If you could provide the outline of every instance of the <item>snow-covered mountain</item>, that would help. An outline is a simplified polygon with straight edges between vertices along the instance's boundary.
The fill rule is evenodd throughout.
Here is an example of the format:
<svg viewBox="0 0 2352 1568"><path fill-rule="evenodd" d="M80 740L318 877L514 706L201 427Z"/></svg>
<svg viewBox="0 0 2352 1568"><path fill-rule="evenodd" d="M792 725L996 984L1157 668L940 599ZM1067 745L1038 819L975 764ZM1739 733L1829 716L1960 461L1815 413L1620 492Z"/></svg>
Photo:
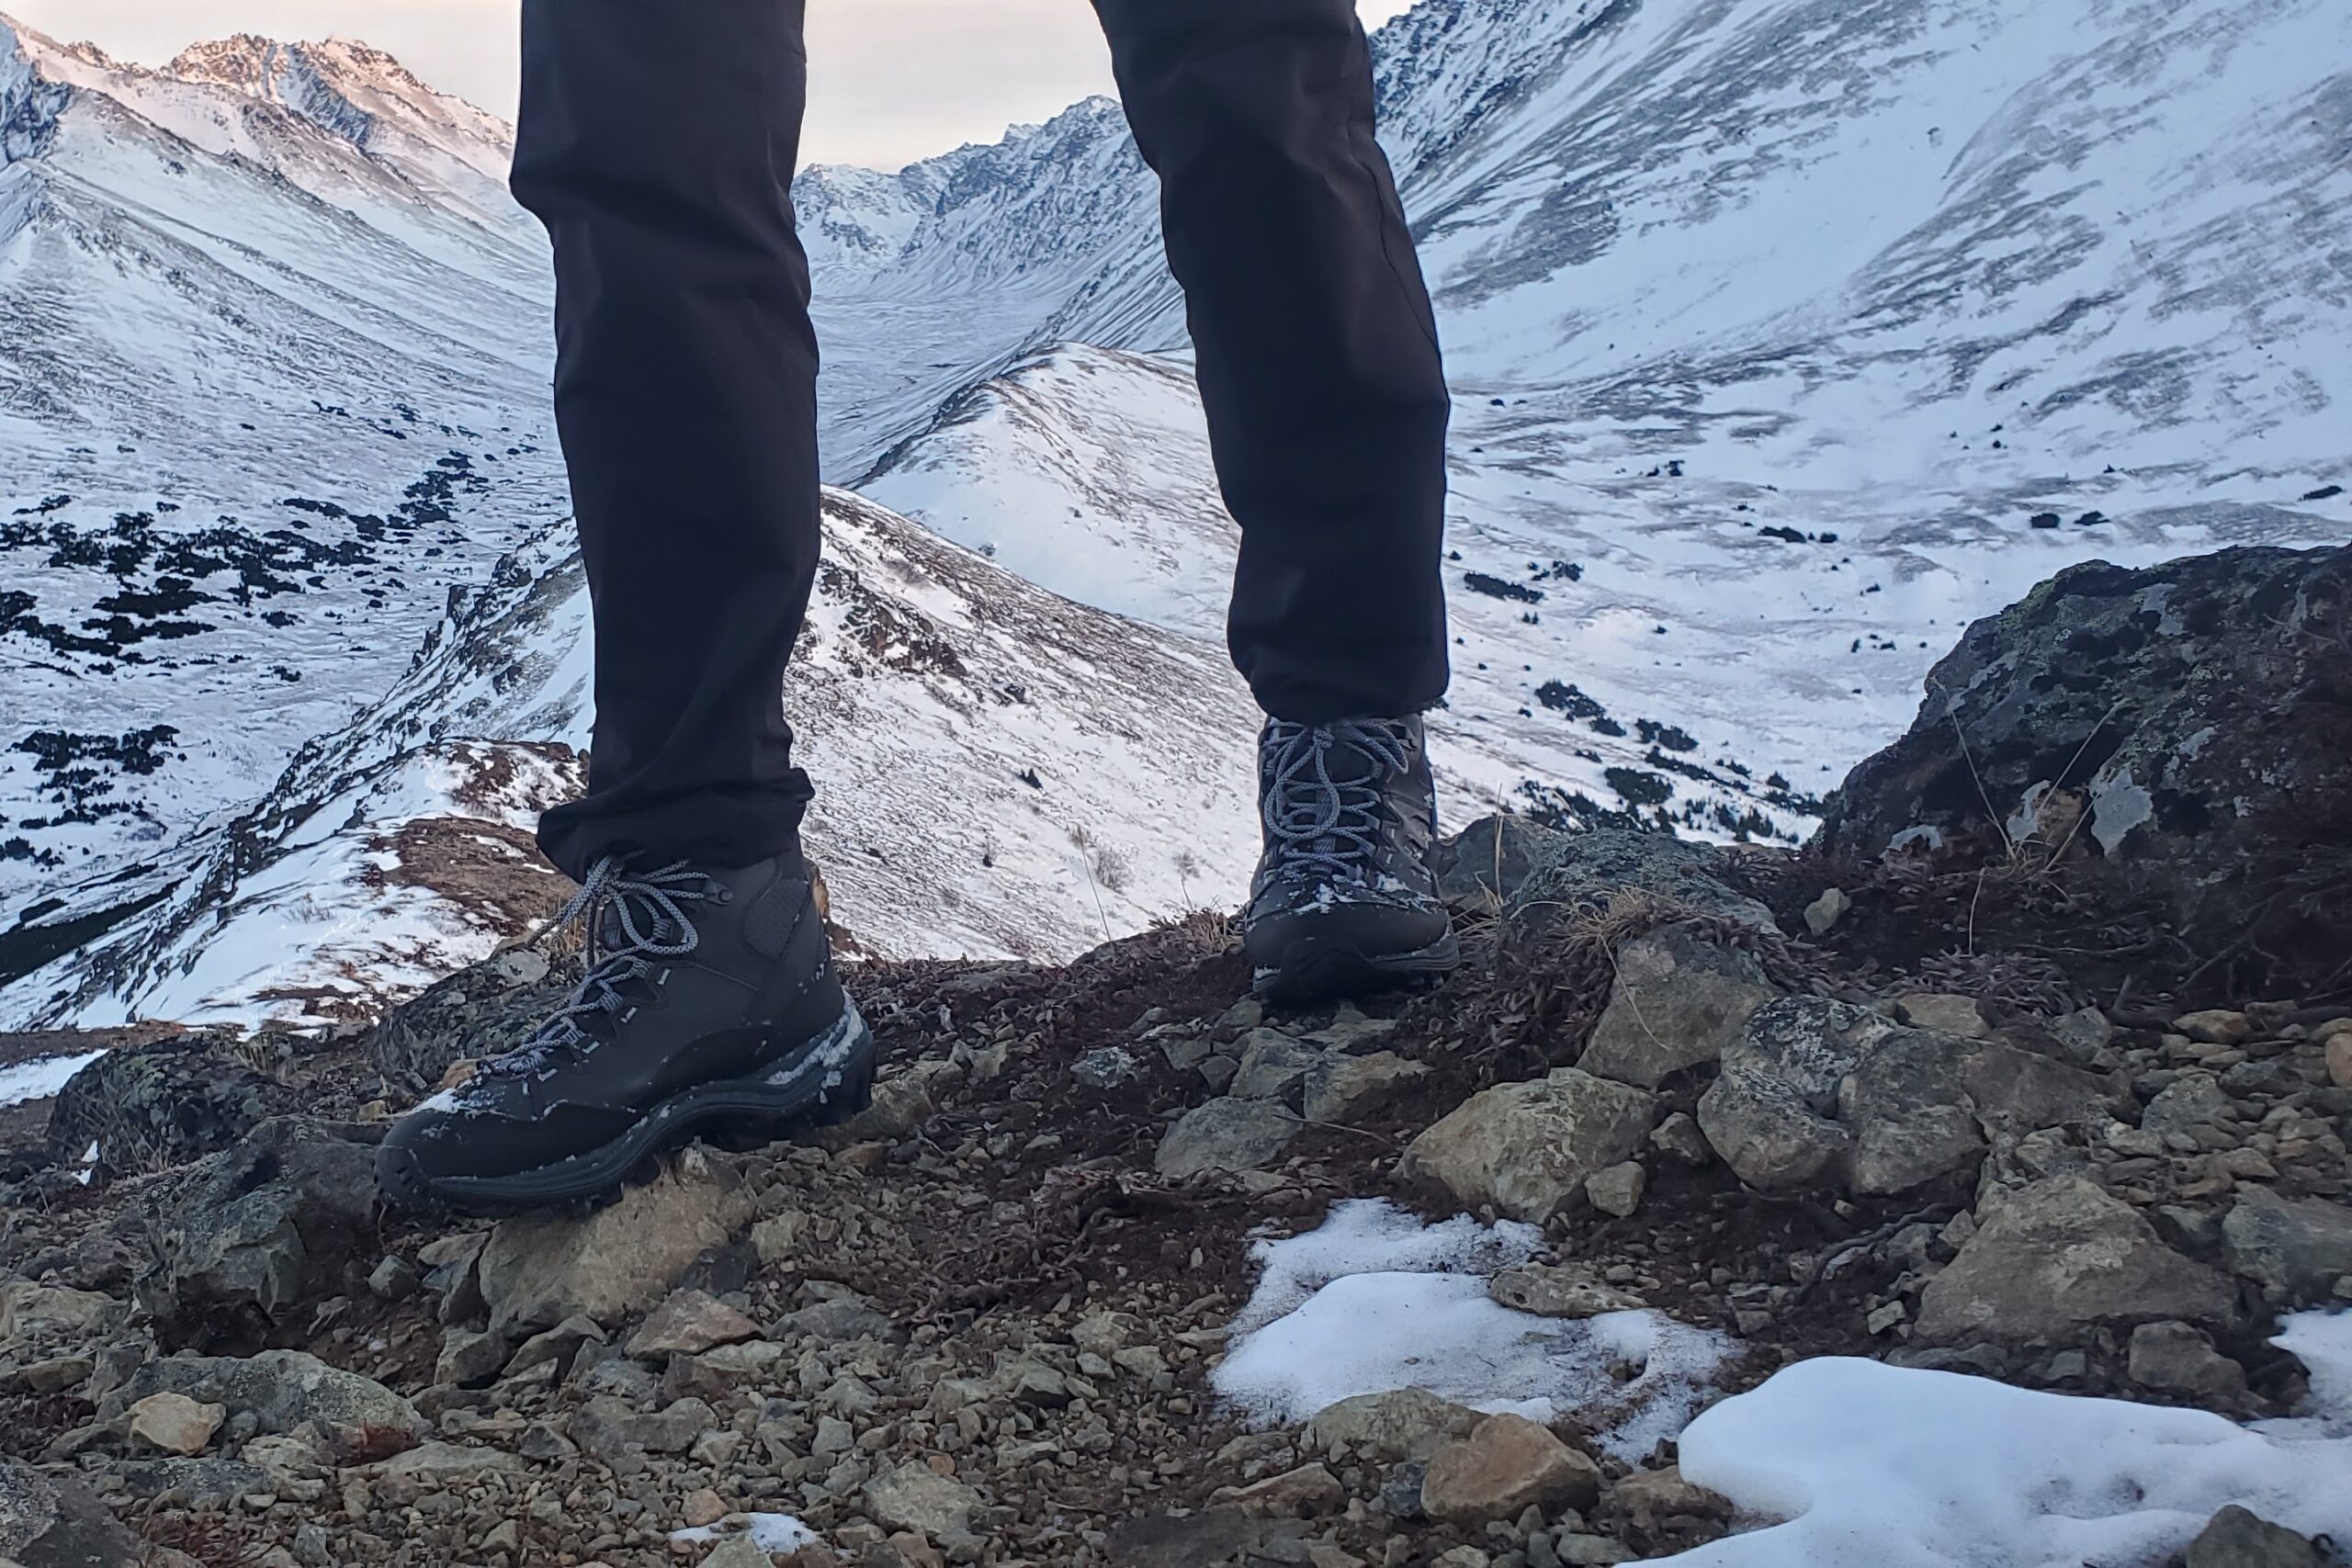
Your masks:
<svg viewBox="0 0 2352 1568"><path fill-rule="evenodd" d="M246 39L193 51L160 72L130 67L0 20L0 930L64 882L116 871L249 799L299 748L381 694L438 617L447 593L566 506L544 414L545 246L494 179L508 133L497 121L427 90L379 53L345 44L288 48Z"/></svg>
<svg viewBox="0 0 2352 1568"><path fill-rule="evenodd" d="M1927 667L1963 625L2075 559L2150 560L2233 542L2321 543L2352 537L2352 11L2329 0L2092 0L2054 7L2026 0L1428 0L1376 39L1385 134L1432 277L1458 399L1453 542L1462 677L1441 732L1457 804L1525 797L1782 835L1803 825L1804 798L1903 728ZM1182 381L1143 355L1182 349L1181 304L1159 264L1149 183L1117 122L1089 104L1046 128L901 175L896 189L943 193L892 260L827 278L843 321L881 301L956 301L966 360L998 376L944 401L854 364L842 376L874 411L834 451L862 490L1069 592L1193 628L1222 596L1233 545L1212 512L1200 421ZM1041 263L1033 213L1051 214L1057 250ZM844 186L830 221L855 230Z"/></svg>
<svg viewBox="0 0 2352 1568"><path fill-rule="evenodd" d="M1452 548L1460 684L1438 728L1451 810L1510 802L1790 841L1806 829L1811 797L1907 723L1922 673L1962 626L2074 559L2149 560L2224 543L2352 538L2352 11L2320 0L1427 0L1375 39L1387 141L1424 246L1459 392ZM585 608L545 417L544 245L498 187L506 132L361 47L232 41L145 73L17 30L0 35L0 708L33 744L1 757L0 1020L338 1013L482 951L552 898L522 844L530 811L571 784L585 728ZM1061 952L1185 903L1229 897L1248 855L1247 709L1215 640L1233 554L1187 369L1181 301L1159 262L1156 193L1113 104L1098 101L896 174L813 168L795 190L819 279L831 478L832 559L792 708L825 795L812 826L845 925L877 952Z"/></svg>

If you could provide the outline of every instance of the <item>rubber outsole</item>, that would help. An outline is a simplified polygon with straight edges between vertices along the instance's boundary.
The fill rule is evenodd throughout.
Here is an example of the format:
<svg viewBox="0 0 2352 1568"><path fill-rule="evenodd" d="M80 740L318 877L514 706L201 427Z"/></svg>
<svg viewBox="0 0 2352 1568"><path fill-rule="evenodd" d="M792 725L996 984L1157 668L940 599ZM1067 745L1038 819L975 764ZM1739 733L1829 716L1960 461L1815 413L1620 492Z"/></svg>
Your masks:
<svg viewBox="0 0 2352 1568"><path fill-rule="evenodd" d="M1256 968L1252 992L1261 1000L1283 1007L1306 1007L1441 980L1460 967L1461 956L1458 937L1450 931L1441 942L1413 953L1369 955L1354 945L1316 937L1303 937L1284 950L1278 964Z"/></svg>
<svg viewBox="0 0 2352 1568"><path fill-rule="evenodd" d="M496 1218L554 1212L589 1213L617 1201L629 1185L657 1175L662 1157L698 1137L738 1150L762 1147L797 1133L842 1123L870 1106L876 1062L874 1036L854 1003L845 1001L843 1016L832 1029L796 1051L783 1065L755 1077L697 1086L654 1108L616 1140L550 1166L499 1177L429 1177L412 1150L390 1141L379 1150L376 1172L379 1196L390 1206L413 1213Z"/></svg>

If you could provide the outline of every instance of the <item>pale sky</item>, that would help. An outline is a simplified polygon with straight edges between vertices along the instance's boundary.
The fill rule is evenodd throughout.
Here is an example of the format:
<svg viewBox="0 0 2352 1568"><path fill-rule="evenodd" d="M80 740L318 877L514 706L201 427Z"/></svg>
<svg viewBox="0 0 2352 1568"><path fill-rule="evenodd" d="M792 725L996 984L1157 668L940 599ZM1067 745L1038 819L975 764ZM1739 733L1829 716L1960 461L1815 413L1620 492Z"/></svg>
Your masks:
<svg viewBox="0 0 2352 1568"><path fill-rule="evenodd" d="M804 150L811 160L891 168L970 141L993 141L1010 123L1042 120L1089 93L1111 90L1107 57L1087 0L810 0L811 107ZM87 39L119 58L153 64L167 60L189 42L248 31L287 39L350 35L388 50L433 85L511 118L515 96L516 0L0 0L0 10L67 42ZM1376 23L1410 7L1410 0L1360 0L1368 22Z"/></svg>

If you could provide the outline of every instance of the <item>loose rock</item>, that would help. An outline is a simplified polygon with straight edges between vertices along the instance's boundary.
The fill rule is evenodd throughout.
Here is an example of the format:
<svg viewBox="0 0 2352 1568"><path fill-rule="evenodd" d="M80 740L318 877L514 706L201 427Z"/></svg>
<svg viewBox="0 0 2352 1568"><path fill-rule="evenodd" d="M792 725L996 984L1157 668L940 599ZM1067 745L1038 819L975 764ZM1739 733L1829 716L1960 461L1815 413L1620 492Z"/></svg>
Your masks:
<svg viewBox="0 0 2352 1568"><path fill-rule="evenodd" d="M648 1186L629 1189L616 1203L585 1219L538 1217L502 1222L492 1233L480 1262L481 1286L495 1331L514 1335L544 1329L577 1314L607 1325L653 1304L704 1249L724 1244L749 1216L749 1205L732 1174L692 1151L676 1168Z"/></svg>
<svg viewBox="0 0 2352 1568"><path fill-rule="evenodd" d="M1594 1207L1603 1213L1620 1218L1629 1217L1638 1210L1646 1187L1646 1171L1638 1162L1629 1160L1596 1173L1586 1180L1585 1192Z"/></svg>
<svg viewBox="0 0 2352 1568"><path fill-rule="evenodd" d="M166 1453L188 1457L202 1452L227 1417L224 1405L200 1403L177 1393L165 1393L151 1395L135 1403L130 1409L128 1432L132 1443Z"/></svg>
<svg viewBox="0 0 2352 1568"><path fill-rule="evenodd" d="M980 1506L980 1496L966 1484L919 1464L909 1464L865 1483L861 1496L865 1512L885 1529L914 1530L934 1540L969 1535L972 1513Z"/></svg>
<svg viewBox="0 0 2352 1568"><path fill-rule="evenodd" d="M1670 926L1624 943L1616 957L1616 978L1611 997L1577 1066L1590 1074L1653 1089L1677 1073L1717 1059L1742 1033L1758 1009L1778 997L1753 954L1715 943L1690 927Z"/></svg>
<svg viewBox="0 0 2352 1568"><path fill-rule="evenodd" d="M759 1325L748 1316L702 1291L680 1291L668 1297L648 1318L627 1346L627 1353L639 1359L662 1360L672 1355L697 1355L718 1347L758 1337Z"/></svg>
<svg viewBox="0 0 2352 1568"><path fill-rule="evenodd" d="M1488 1417L1483 1413L1455 1404L1416 1387L1343 1399L1317 1413L1307 1425L1306 1440L1314 1448L1367 1448L1382 1463L1430 1459L1444 1445L1465 1438Z"/></svg>
<svg viewBox="0 0 2352 1568"><path fill-rule="evenodd" d="M1954 1260L1926 1286L1917 1327L1919 1338L1936 1344L1998 1343L2021 1344L2065 1341L2095 1325L2173 1320L2206 1324L2227 1322L2233 1309L2233 1292L2217 1272L2169 1250L2138 1213L2083 1178L2064 1175L2027 1186L1998 1204Z"/></svg>
<svg viewBox="0 0 2352 1568"><path fill-rule="evenodd" d="M1164 1135L1155 1158L1155 1170L1166 1179L1182 1180L1214 1170L1242 1171L1260 1169L1276 1161L1298 1133L1299 1120L1277 1102L1220 1097L1187 1111Z"/></svg>
<svg viewBox="0 0 2352 1568"><path fill-rule="evenodd" d="M1348 1126L1396 1104L1430 1074L1427 1066L1386 1051L1362 1056L1333 1055L1320 1058L1306 1073L1304 1112L1307 1121Z"/></svg>
<svg viewBox="0 0 2352 1568"><path fill-rule="evenodd" d="M1550 1514L1565 1508L1589 1509L1600 1498L1601 1477L1599 1467L1544 1427L1515 1415L1488 1416L1467 1438L1448 1445L1432 1458L1422 1488L1422 1506L1431 1517L1458 1525L1475 1527L1499 1520L1512 1520L1531 1506Z"/></svg>
<svg viewBox="0 0 2352 1568"><path fill-rule="evenodd" d="M2247 1393L2246 1374L2241 1364L2217 1352L2209 1336L2191 1325L2179 1322L2143 1324L2133 1330L2129 1348L2128 1374L2135 1382L2156 1391L2191 1399L2211 1407L2233 1407Z"/></svg>
<svg viewBox="0 0 2352 1568"><path fill-rule="evenodd" d="M1638 1152L1657 1118L1657 1100L1647 1091L1564 1066L1540 1080L1501 1086L1481 1092L1413 1141L1405 1156L1408 1172L1435 1179L1468 1206L1489 1205L1514 1219L1539 1224L1582 1198L1584 1183L1596 1173L1629 1159Z"/></svg>
<svg viewBox="0 0 2352 1568"><path fill-rule="evenodd" d="M114 1409L125 1409L151 1394L174 1392L200 1402L225 1405L232 1414L252 1414L265 1433L288 1433L311 1422L347 1455L382 1458L423 1441L430 1427L410 1402L368 1378L333 1366L305 1352L274 1349L250 1358L176 1357L152 1361L138 1371L110 1403Z"/></svg>
<svg viewBox="0 0 2352 1568"><path fill-rule="evenodd" d="M2267 1298L2275 1304L2303 1304L2325 1299L2337 1280L2352 1274L2352 1210L2316 1199L2289 1201L2262 1187L2246 1187L2222 1224L2223 1243L2231 1267L2237 1273L2260 1284Z"/></svg>
<svg viewBox="0 0 2352 1568"><path fill-rule="evenodd" d="M2292 1531L2265 1521L2241 1506L2231 1506L2219 1512L2187 1551L2183 1568L2327 1568L2327 1558L2314 1543Z"/></svg>

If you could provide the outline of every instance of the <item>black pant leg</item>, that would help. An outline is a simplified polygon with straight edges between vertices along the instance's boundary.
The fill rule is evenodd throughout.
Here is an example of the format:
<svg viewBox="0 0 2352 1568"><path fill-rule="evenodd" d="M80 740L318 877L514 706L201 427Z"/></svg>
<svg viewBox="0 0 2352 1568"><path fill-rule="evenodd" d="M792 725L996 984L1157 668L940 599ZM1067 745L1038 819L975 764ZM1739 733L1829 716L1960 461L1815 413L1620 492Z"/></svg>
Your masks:
<svg viewBox="0 0 2352 1568"><path fill-rule="evenodd" d="M761 861L792 844L811 788L791 760L781 688L817 570L820 536L816 422L817 342L808 316L809 276L789 200L805 98L804 0L524 0L523 100L513 188L553 236L557 279L556 406L594 609L597 716L587 798L548 813L539 833L545 852L575 877L608 852L732 866Z"/></svg>
<svg viewBox="0 0 2352 1568"><path fill-rule="evenodd" d="M1442 566L1450 404L1430 305L1388 164L1374 139L1374 95L1368 46L1351 0L1093 0L1108 35L1126 111L1145 157L1161 177L1169 262L1184 290L1216 465L1226 499L1244 535L1229 633L1236 662L1270 714L1299 722L1414 714L1437 703L1449 682Z"/></svg>

